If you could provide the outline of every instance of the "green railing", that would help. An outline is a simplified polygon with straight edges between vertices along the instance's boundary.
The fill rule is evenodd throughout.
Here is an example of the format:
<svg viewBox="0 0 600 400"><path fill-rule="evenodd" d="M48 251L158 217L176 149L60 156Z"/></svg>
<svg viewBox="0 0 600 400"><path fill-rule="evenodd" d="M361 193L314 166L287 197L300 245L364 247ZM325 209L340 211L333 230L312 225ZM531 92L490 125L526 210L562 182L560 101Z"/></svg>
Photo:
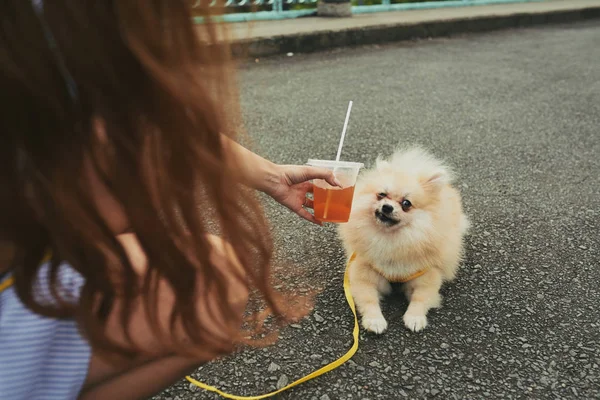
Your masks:
<svg viewBox="0 0 600 400"><path fill-rule="evenodd" d="M223 7L224 13L222 19L228 22L237 22L261 20L273 20L295 18L306 16L316 15L317 0L227 0ZM379 12L411 10L456 7L501 4L535 2L546 1L548 0L447 0L429 1L407 0L352 0L352 14ZM202 1L208 1L210 5L217 6L217 0L197 0L196 5L200 5ZM199 23L202 18L198 18Z"/></svg>

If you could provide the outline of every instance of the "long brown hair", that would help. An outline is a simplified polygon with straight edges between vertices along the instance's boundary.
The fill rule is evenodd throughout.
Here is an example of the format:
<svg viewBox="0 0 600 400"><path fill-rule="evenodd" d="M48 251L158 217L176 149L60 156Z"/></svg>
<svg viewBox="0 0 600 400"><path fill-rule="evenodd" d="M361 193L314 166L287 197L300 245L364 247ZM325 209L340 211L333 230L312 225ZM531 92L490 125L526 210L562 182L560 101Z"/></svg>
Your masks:
<svg viewBox="0 0 600 400"><path fill-rule="evenodd" d="M123 353L132 349L113 343L104 335L106 319L118 297L125 305L120 317L124 326L131 316L131 302L141 293L146 295L150 317L155 321L157 278L165 279L176 295L172 321L179 321L193 344L195 354L209 356L229 347L228 338L214 339L199 321L196 312L198 285L225 293L227 280L209 259L210 244L206 236L212 225L231 245L244 270L236 277L249 288L263 294L273 311L277 311L269 284L271 241L262 210L253 194L240 187L230 172L231 162L220 138L220 133L234 138L238 113L231 59L220 24L210 22L194 27L189 0L114 0L110 1L46 0L42 18L28 0L3 0L0 4L0 200L0 240L12 245L11 267L15 277L17 293L27 307L45 316L78 318L93 347ZM141 284L123 248L94 206L89 184L81 172L87 160L122 206L149 262L147 274ZM66 261L86 279L77 307L60 300L58 308L37 303L31 290L42 258L49 248L53 254L49 277L55 283L59 262ZM225 300L219 303L221 315L233 318L235 311ZM98 135L93 122L101 120L105 134ZM209 16L209 9L195 8L195 15Z"/></svg>

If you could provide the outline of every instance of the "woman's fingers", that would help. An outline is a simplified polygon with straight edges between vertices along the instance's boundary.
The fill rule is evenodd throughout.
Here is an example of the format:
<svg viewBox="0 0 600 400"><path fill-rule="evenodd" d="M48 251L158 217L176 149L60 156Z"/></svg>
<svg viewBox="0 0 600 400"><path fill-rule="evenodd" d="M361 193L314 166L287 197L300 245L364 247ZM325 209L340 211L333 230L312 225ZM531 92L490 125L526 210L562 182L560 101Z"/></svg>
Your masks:
<svg viewBox="0 0 600 400"><path fill-rule="evenodd" d="M303 207L312 209L313 207L314 209L314 204L313 200L307 197L306 196L304 203L303 202Z"/></svg>
<svg viewBox="0 0 600 400"><path fill-rule="evenodd" d="M299 216L311 222L321 226L322 224L321 222L317 220L314 216L305 209L303 208L302 208L295 212L299 215Z"/></svg>
<svg viewBox="0 0 600 400"><path fill-rule="evenodd" d="M329 183L330 185L338 187L342 187L341 183L337 179L331 170L324 168L315 167L309 166L304 166L300 167L296 167L299 168L297 178L298 179L295 183L299 183L307 181L314 179L322 179Z"/></svg>

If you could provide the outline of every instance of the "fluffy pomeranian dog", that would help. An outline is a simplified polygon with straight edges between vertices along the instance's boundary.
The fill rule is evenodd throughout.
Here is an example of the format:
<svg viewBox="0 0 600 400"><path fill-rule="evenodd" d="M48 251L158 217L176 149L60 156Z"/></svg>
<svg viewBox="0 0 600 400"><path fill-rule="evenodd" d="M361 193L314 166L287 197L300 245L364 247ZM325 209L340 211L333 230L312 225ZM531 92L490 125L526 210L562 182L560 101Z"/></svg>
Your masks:
<svg viewBox="0 0 600 400"><path fill-rule="evenodd" d="M405 326L412 331L419 331L427 327L427 310L441 306L440 288L443 282L454 278L463 254L463 238L470 225L463 211L459 192L451 186L452 174L450 170L430 154L418 148L395 152L389 160L378 159L374 168L360 175L356 186L351 215L348 223L339 226L339 233L350 260L349 276L352 293L364 328L375 333L383 333L389 326L381 311L380 298L392 292L390 282L403 282L409 305L403 317Z"/></svg>

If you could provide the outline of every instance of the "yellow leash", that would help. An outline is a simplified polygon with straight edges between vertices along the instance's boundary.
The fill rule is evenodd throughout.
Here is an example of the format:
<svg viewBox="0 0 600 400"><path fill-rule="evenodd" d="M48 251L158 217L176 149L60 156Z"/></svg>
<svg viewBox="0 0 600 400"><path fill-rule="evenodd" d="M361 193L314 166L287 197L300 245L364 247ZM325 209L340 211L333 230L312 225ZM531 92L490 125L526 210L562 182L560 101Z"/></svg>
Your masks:
<svg viewBox="0 0 600 400"><path fill-rule="evenodd" d="M193 384L205 390L216 393L225 398L235 400L258 400L267 398L278 394L333 370L339 367L352 358L358 349L359 343L359 328L355 305L351 294L348 274L348 270L353 258L348 261L345 272L343 286L346 299L354 317L353 340L353 345L343 356L327 365L297 380L278 390L266 394L255 396L238 396L224 392L215 387L209 385L196 380L189 376L186 376L186 379ZM14 282L14 278L10 277L0 283L0 293L10 287Z"/></svg>
<svg viewBox="0 0 600 400"><path fill-rule="evenodd" d="M235 400L258 400L267 398L278 394L333 370L344 364L355 354L358 349L359 343L359 328L355 305L351 294L348 274L349 266L353 260L352 258L347 262L344 278L344 291L347 302L354 316L353 341L353 345L343 356L329 364L301 378L278 390L266 394L255 396L237 396L222 391L217 388L198 381L189 376L185 378L193 384L205 390L216 393L225 398Z"/></svg>

